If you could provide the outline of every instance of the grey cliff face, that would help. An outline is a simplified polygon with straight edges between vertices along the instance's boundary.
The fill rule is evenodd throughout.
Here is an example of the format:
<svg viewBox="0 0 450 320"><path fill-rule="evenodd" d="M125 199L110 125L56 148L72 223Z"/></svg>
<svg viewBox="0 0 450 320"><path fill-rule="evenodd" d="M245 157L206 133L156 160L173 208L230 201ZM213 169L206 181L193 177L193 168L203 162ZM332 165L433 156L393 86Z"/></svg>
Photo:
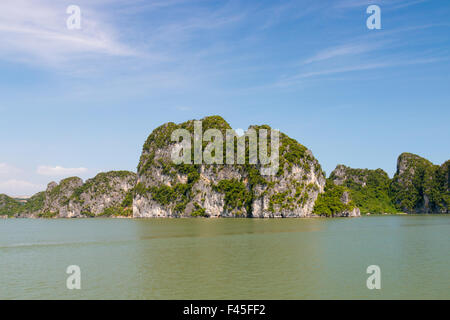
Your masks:
<svg viewBox="0 0 450 320"><path fill-rule="evenodd" d="M361 216L361 213L359 208L357 207L355 207L349 210L345 210L337 214L336 216L343 217L357 217ZM350 193L347 191L345 191L342 195L340 201L346 205L350 204L351 200Z"/></svg>
<svg viewBox="0 0 450 320"><path fill-rule="evenodd" d="M363 187L365 187L367 183L367 176L363 174L352 174L352 171L357 171L358 169L352 169L343 165L338 165L335 170L331 173L330 178L333 182L334 184L339 185L344 185L344 183L348 180L350 180L362 186ZM365 171L361 169L360 169L358 170L361 171Z"/></svg>
<svg viewBox="0 0 450 320"><path fill-rule="evenodd" d="M295 164L290 167L286 162L281 175L269 178L267 184L258 184L254 192L253 216L262 218L283 217L308 217L312 216L315 202L319 194L324 192L326 180L316 159L314 159L311 152L307 150L308 157L301 164Z"/></svg>
<svg viewBox="0 0 450 320"><path fill-rule="evenodd" d="M113 171L106 173L101 173L92 179L87 180L83 186L74 197L74 203L77 203L81 208L81 215L85 212L95 216L101 215L109 208L117 208L121 206L127 194L131 192L136 182L136 174L125 171Z"/></svg>
<svg viewBox="0 0 450 320"><path fill-rule="evenodd" d="M60 217L68 218L81 216L77 207L72 203L71 198L75 190L83 185L82 179L75 177L71 177L65 179L61 181L59 185L54 182L49 183L46 190L45 195L44 205L41 212L56 214Z"/></svg>
<svg viewBox="0 0 450 320"><path fill-rule="evenodd" d="M66 218L89 217L103 215L109 215L113 213L118 215L127 208L121 207L128 193L130 193L135 184L136 178L136 174L125 171L113 171L105 173L101 173L83 183L82 179L75 177L68 178L63 180L58 184L54 182L49 183L47 189L44 194L44 201L42 209L37 212L31 214L41 217L55 217ZM131 203L128 208L131 212Z"/></svg>

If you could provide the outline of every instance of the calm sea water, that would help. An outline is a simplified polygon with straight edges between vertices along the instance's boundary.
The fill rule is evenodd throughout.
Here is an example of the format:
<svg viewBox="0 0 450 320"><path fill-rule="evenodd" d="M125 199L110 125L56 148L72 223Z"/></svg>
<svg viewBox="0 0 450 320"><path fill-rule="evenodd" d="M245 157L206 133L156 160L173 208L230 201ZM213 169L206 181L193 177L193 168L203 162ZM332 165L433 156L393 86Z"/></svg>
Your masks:
<svg viewBox="0 0 450 320"><path fill-rule="evenodd" d="M450 216L375 216L351 219L283 219L277 220L237 219L208 220L200 219L160 220L87 219L73 220L0 220L0 299L403 299L450 299ZM366 268L371 265L380 265L382 290L369 291L366 286ZM81 269L81 290L67 290L66 285L66 267L77 264Z"/></svg>

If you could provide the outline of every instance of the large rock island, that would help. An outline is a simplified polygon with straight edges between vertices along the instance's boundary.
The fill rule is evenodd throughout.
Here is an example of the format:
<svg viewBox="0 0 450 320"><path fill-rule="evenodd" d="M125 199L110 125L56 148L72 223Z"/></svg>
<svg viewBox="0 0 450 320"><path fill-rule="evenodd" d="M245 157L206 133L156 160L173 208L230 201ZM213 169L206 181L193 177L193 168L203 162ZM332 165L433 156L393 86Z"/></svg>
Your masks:
<svg viewBox="0 0 450 320"><path fill-rule="evenodd" d="M260 172L261 165L239 164L230 165L226 164L174 164L170 156L178 144L170 140L173 130L182 128L187 129L194 138L194 120L179 124L168 123L154 130L145 142L138 169L138 177L133 204L133 217L193 217L197 216L212 217L310 217L313 213L314 205L319 193L324 192L325 177L320 165L308 149L284 134L280 133L279 164L278 174L271 176L263 176ZM230 126L222 117L215 116L202 119L203 130L220 129L225 135L225 130L231 130ZM263 129L270 130L270 126L250 126L256 131Z"/></svg>

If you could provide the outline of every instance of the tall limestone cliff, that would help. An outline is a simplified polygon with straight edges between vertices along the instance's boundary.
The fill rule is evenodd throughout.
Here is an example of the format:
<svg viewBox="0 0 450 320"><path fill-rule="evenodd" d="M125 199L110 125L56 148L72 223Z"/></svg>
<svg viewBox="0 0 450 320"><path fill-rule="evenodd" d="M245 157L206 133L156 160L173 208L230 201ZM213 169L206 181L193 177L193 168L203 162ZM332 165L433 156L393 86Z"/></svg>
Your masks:
<svg viewBox="0 0 450 320"><path fill-rule="evenodd" d="M330 175L329 179L336 185L348 188L351 199L352 199L357 207L359 207L363 214L372 213L378 214L385 213L396 213L397 211L389 195L389 191L390 179L387 173L381 169L372 170L366 169L355 169L342 165L338 165L334 171Z"/></svg>
<svg viewBox="0 0 450 320"><path fill-rule="evenodd" d="M144 145L138 168L138 178L133 201L133 217L193 217L197 216L220 217L304 217L311 216L316 198L324 190L325 178L318 162L308 149L284 134L280 134L279 169L275 176L261 175L262 164L249 164L249 160L242 164L175 164L171 156L180 144L171 140L172 132L177 129L187 129L193 142L194 136L194 120L179 124L167 123L157 128L150 135ZM204 134L208 129L219 129L225 137L227 130L231 130L230 125L218 115L202 119L202 129ZM269 126L253 126L249 128L259 133L262 129L270 131ZM202 147L202 152L208 148L209 143L204 141ZM269 136L268 146L270 150L271 137ZM245 151L249 151L247 142Z"/></svg>
<svg viewBox="0 0 450 320"><path fill-rule="evenodd" d="M280 134L280 169L276 175L257 180L253 187L252 217L310 217L313 213L314 205L318 195L324 191L326 179L319 163L314 157L311 151L293 139L282 133ZM252 126L258 130L263 128L270 129L270 127L266 126L257 127Z"/></svg>
<svg viewBox="0 0 450 320"><path fill-rule="evenodd" d="M408 213L449 213L450 198L449 181L450 159L441 166L435 165L429 161L417 155L409 153L404 153L399 156L397 163L397 170L390 187L390 193L393 200L398 209Z"/></svg>

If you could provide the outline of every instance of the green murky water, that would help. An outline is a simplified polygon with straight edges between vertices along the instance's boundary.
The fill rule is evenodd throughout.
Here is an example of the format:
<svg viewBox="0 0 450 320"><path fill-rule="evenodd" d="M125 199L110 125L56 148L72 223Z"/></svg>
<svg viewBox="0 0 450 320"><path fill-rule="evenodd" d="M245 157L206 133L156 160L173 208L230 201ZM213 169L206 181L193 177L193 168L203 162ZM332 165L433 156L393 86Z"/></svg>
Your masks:
<svg viewBox="0 0 450 320"><path fill-rule="evenodd" d="M285 219L275 220L237 219L206 220L202 219L156 220L91 219L69 220L0 220L0 299L404 299L450 299L450 216L376 216L351 219ZM66 285L66 267L77 264L81 269L81 290L67 290ZM371 265L378 265L381 269L381 290L368 290L366 268Z"/></svg>

